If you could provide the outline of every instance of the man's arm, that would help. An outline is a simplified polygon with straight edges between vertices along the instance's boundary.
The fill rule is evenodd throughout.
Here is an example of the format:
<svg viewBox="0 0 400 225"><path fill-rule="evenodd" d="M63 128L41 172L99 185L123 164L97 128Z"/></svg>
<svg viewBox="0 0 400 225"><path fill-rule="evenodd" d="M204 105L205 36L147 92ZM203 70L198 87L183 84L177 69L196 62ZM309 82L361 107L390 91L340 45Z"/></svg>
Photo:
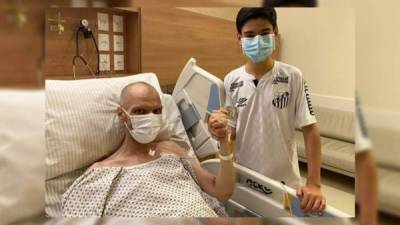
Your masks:
<svg viewBox="0 0 400 225"><path fill-rule="evenodd" d="M212 175L198 165L194 166L200 185L204 191L222 201L228 200L232 195L234 190L235 182L235 174L233 164L233 157L230 157L230 159L220 159L220 167L217 176ZM208 126L211 134L213 138L220 142L220 149L219 154L222 156L230 156L233 152L232 143L230 139L230 129L228 125L228 112L222 109L218 111L214 111L208 122Z"/></svg>
<svg viewBox="0 0 400 225"><path fill-rule="evenodd" d="M212 174L203 168L201 166L199 162L193 158L191 158L185 150L173 141L164 141L156 144L155 149L159 152L166 152L175 154L181 157L186 159L190 163L197 178L200 186L202 190L221 201L225 201L229 199L233 193L235 181L235 177L233 165L233 160L225 161L226 160L221 160L219 171L216 177ZM228 155L229 150L229 146L225 144L221 144L221 155Z"/></svg>
<svg viewBox="0 0 400 225"><path fill-rule="evenodd" d="M197 178L200 186L203 191L220 200L221 201L227 201L232 195L234 190L235 180L235 176L233 164L233 159L229 160L220 160L220 167L217 175L215 176L203 168L201 166L197 160L189 157L186 151L173 141L166 141L156 144L156 150L166 152L171 152L180 156L180 157L187 158L192 167ZM209 128L213 138L220 141L220 154L223 156L229 156L232 152L232 147L228 139L228 129L226 117L226 114L219 111L216 112L220 112L218 118L214 116L210 117Z"/></svg>
<svg viewBox="0 0 400 225"><path fill-rule="evenodd" d="M320 170L321 164L321 153L320 134L319 130L316 124L312 124L302 128L303 132L305 146L307 161L307 184L314 185L319 187L321 185L320 174L321 168Z"/></svg>
<svg viewBox="0 0 400 225"><path fill-rule="evenodd" d="M297 195L301 201L301 205L302 209L306 212L315 211L322 211L325 209L326 201L325 197L322 195L321 186L320 172L321 160L321 152L320 135L319 130L316 124L312 124L302 128L303 133L306 152L307 162L307 184L297 190Z"/></svg>
<svg viewBox="0 0 400 225"><path fill-rule="evenodd" d="M198 162L192 159L191 164L195 172L199 182L199 186L203 189L202 190L221 201L227 201L232 195L234 190L235 180L235 176L233 164L233 160L220 160L220 166L217 176L213 175L203 168L201 166ZM229 155L228 152L230 151L227 145L221 143L221 155ZM228 153L224 154L222 153L223 151Z"/></svg>
<svg viewBox="0 0 400 225"><path fill-rule="evenodd" d="M370 151L364 151L356 154L356 168L357 184L357 188L359 200L360 225L373 225L377 224L377 179L375 161L373 156Z"/></svg>

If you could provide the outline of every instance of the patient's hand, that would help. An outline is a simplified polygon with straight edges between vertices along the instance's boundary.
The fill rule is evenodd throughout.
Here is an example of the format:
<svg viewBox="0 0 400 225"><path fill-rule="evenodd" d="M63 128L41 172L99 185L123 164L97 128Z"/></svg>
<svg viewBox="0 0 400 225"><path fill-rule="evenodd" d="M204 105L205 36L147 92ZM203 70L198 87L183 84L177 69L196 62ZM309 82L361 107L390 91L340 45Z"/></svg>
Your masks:
<svg viewBox="0 0 400 225"><path fill-rule="evenodd" d="M228 119L228 113L225 109L221 108L220 110L213 111L208 121L208 127L212 137L221 143L227 143L229 138Z"/></svg>

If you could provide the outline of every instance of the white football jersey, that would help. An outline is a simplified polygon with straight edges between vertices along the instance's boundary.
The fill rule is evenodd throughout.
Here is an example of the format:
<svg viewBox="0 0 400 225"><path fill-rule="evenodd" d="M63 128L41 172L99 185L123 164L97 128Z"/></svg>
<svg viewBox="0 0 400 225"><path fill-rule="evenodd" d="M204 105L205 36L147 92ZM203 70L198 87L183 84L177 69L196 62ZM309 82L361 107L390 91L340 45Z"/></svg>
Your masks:
<svg viewBox="0 0 400 225"><path fill-rule="evenodd" d="M235 111L234 116L229 122L232 127L236 127L236 158L238 163L278 181L282 181L288 185L297 188L300 184L300 177L297 153L295 139L295 127L300 128L312 124L316 122L307 85L299 69L281 62L275 61L274 67L257 82L252 74L247 73L244 66L234 70L227 75L224 80L224 84L227 96L227 105L232 107Z"/></svg>

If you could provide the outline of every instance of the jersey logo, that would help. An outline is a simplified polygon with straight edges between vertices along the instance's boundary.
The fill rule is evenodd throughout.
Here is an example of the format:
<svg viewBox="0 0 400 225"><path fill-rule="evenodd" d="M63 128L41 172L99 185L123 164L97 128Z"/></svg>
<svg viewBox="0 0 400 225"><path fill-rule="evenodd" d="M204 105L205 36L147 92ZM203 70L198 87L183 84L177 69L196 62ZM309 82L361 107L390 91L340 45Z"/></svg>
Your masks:
<svg viewBox="0 0 400 225"><path fill-rule="evenodd" d="M275 96L272 102L273 106L275 106L277 108L282 109L287 107L289 103L289 92L282 92L284 93L279 93L276 95Z"/></svg>
<svg viewBox="0 0 400 225"><path fill-rule="evenodd" d="M289 77L287 76L276 76L273 81L273 84L284 83L288 84L289 82Z"/></svg>
<svg viewBox="0 0 400 225"><path fill-rule="evenodd" d="M239 81L241 82L235 82L231 84L230 88L230 92L234 91L234 89L241 87L242 87L244 83L242 82L244 81Z"/></svg>
<svg viewBox="0 0 400 225"><path fill-rule="evenodd" d="M237 105L237 107L243 107L247 105L247 103L246 103L248 99L244 97L242 97L238 100Z"/></svg>
<svg viewBox="0 0 400 225"><path fill-rule="evenodd" d="M307 104L309 111L310 114L314 116L315 115L311 101L311 99L309 93L308 85L307 84L305 80L304 82L304 89L306 97Z"/></svg>

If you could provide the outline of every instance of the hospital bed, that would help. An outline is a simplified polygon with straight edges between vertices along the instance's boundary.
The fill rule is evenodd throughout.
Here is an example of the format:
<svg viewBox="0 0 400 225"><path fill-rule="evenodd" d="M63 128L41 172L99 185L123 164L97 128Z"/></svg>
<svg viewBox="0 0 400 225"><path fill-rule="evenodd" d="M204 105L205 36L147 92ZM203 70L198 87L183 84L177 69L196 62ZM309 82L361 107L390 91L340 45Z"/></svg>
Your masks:
<svg viewBox="0 0 400 225"><path fill-rule="evenodd" d="M223 83L221 80L196 65L196 60L192 58L187 63L181 73L175 87L172 95L180 111L184 126L193 148L198 158L203 158L211 156L218 152L218 145L215 140L211 139L208 130L206 122L209 112L220 108L225 102L225 93ZM225 205L230 216L284 217L292 216L303 217L351 217L351 216L339 210L328 205L324 213L313 213L307 214L302 212L299 205L299 201L295 194L295 190L281 183L271 179L240 165L235 163L235 167L237 176L237 182L233 197ZM219 163L219 159L209 159L200 164L215 175L218 171Z"/></svg>
<svg viewBox="0 0 400 225"><path fill-rule="evenodd" d="M41 210L44 205L43 198L45 194L43 188L44 171L43 158L50 156L44 150L52 146L45 143L43 135L43 117L45 113L45 101L46 108L51 107L51 99L45 96L43 90L36 91L1 91L2 118L9 122L11 126L3 127L0 133L2 141L0 149L3 153L1 157L3 168L6 173L2 174L2 182L15 185L5 186L0 195L4 201L0 206L3 217L0 224L6 224L20 219L33 217L43 219L44 215ZM218 143L209 137L208 131L205 121L207 113L224 105L225 96L222 81L196 65L196 61L192 58L184 68L177 83L172 97L175 101L177 109L189 139L190 143L198 158L210 157L218 151ZM248 216L271 217L292 216L283 203L283 196L287 193L295 199L294 190L266 177L239 165L235 164L237 175L237 184L233 197L225 205L230 216ZM53 87L57 95L68 102L69 98L79 100L86 101L86 96L99 89L99 83L91 84L94 91L88 91L74 95L68 92L66 97L60 90L72 91L77 89L65 89L61 86ZM214 174L219 166L219 159L212 159L201 162L204 167ZM350 217L344 213L328 206L323 216ZM116 107L113 105L87 112L90 116L94 114L107 115L114 112L106 110ZM65 175L55 175L53 179L46 177L46 182L66 177L71 175L78 176L78 171L69 172L67 167L63 168ZM76 158L65 157L68 152L58 155L57 160L46 160L46 163L57 164L61 160L71 160L76 162ZM85 159L93 163L92 153L78 156L80 161ZM62 179L59 183L64 189L68 183ZM62 117L70 116L70 111L61 113ZM46 118L57 112L46 111ZM104 131L96 128L95 136ZM75 120L68 120L69 125L75 125ZM88 80L81 80L86 85L93 82ZM57 106L66 107L61 102L57 102ZM46 135L51 135L51 130L46 129ZM101 99L108 98L99 92ZM68 145L67 141L63 140L62 146ZM71 166L69 161L62 166ZM104 88L115 88L114 84ZM54 121L46 121L47 126ZM130 83L137 78L130 78ZM154 77L148 76L151 82ZM92 120L98 123L97 117ZM49 176L48 168L45 176ZM57 199L53 195L50 200ZM78 81L63 81L73 83ZM116 80L126 78L112 78ZM3 218L7 214L7 221ZM65 85L60 82L56 85ZM178 118L175 114L170 116ZM68 148L72 151L76 148ZM80 104L81 108L86 106ZM31 173L26 173L27 169Z"/></svg>

